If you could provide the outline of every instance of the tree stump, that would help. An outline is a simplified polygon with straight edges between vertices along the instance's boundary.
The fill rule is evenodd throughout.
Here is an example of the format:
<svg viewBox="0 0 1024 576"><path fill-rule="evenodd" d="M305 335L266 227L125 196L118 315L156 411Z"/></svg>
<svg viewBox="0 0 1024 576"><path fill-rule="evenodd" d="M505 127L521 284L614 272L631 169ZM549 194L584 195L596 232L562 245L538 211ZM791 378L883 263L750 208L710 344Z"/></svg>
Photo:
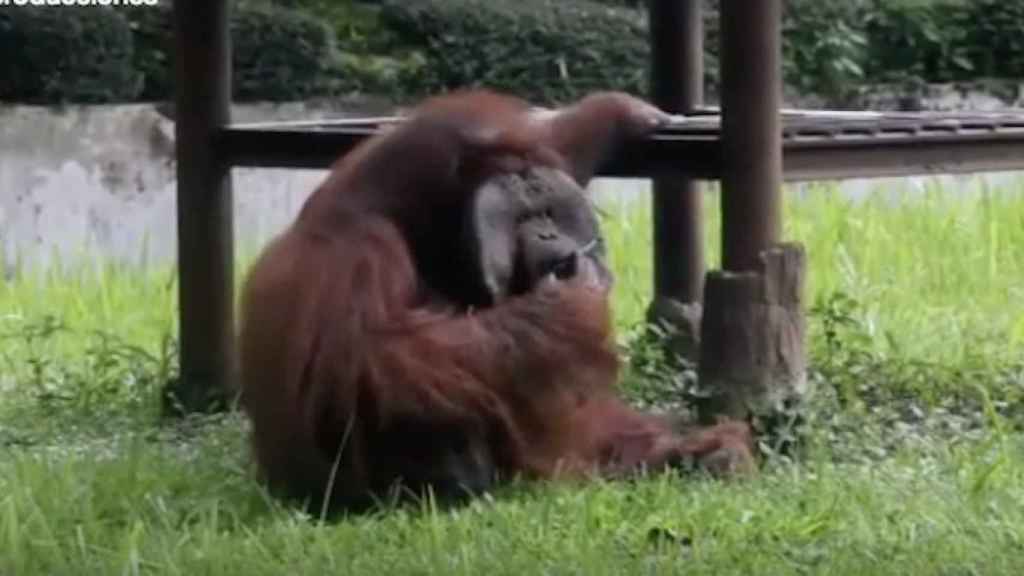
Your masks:
<svg viewBox="0 0 1024 576"><path fill-rule="evenodd" d="M698 405L700 420L711 423L721 416L744 420L753 417L777 415L789 402L806 395L805 320L803 306L803 288L805 272L805 251L801 245L786 243L762 252L756 269L749 272L710 271L706 276L699 365L699 380L703 398Z"/></svg>

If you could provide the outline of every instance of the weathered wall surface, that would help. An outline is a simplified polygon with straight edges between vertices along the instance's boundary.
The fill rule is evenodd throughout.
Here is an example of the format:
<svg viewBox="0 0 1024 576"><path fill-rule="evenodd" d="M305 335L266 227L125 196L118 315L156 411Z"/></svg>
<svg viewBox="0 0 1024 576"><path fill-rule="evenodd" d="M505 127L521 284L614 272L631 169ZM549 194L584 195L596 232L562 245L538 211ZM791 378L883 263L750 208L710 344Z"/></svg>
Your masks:
<svg viewBox="0 0 1024 576"><path fill-rule="evenodd" d="M176 254L176 192L173 122L153 105L71 106L62 110L25 106L0 107L0 257L6 277L19 271L41 270L99 260L143 266L173 262ZM256 248L288 223L326 172L318 170L248 169L233 169L236 243L240 250ZM341 110L301 104L237 106L232 115L238 121L294 120L382 113L380 107ZM643 181L616 187L627 190L644 187ZM595 187L609 187L607 182Z"/></svg>
<svg viewBox="0 0 1024 576"><path fill-rule="evenodd" d="M83 257L109 259L120 263L138 265L173 262L176 251L176 218L173 122L151 105L69 107L62 110L22 106L0 108L0 252L8 277L17 269L46 269L58 263L79 262ZM261 242L284 226L324 173L316 170L266 170L234 169L236 234L240 246ZM242 121L310 118L339 115L337 111L296 105L238 107L233 116Z"/></svg>

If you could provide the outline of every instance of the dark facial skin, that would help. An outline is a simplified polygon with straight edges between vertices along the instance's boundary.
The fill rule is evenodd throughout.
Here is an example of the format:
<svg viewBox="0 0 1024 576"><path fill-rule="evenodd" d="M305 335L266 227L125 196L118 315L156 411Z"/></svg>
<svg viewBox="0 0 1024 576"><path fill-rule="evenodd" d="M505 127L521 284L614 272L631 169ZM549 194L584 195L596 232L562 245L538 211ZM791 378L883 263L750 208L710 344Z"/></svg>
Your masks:
<svg viewBox="0 0 1024 576"><path fill-rule="evenodd" d="M567 280L577 275L582 259L587 258L603 265L598 253L600 246L600 238L596 237L585 244L581 246L578 240L563 233L550 215L543 214L524 221L519 227L517 237L517 257L513 279L512 293L526 293L536 286L545 276L551 275L558 280Z"/></svg>
<svg viewBox="0 0 1024 576"><path fill-rule="evenodd" d="M529 292L545 279L566 280L578 275L586 262L595 277L595 282L607 290L613 279L604 260L604 248L597 218L584 191L566 175L553 169L532 167L521 172L500 174L485 182L478 191L469 226L471 235L477 248L484 281L495 301Z"/></svg>

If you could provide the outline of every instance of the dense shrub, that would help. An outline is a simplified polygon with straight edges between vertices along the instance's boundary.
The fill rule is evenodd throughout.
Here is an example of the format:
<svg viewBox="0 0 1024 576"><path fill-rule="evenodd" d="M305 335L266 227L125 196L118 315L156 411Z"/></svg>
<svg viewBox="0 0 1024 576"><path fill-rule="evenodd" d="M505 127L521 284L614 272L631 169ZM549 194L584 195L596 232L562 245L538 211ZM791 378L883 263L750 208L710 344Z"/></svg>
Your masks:
<svg viewBox="0 0 1024 576"><path fill-rule="evenodd" d="M570 100L593 89L619 89L646 94L649 50L644 0L235 0L231 25L234 51L234 97L239 100L290 100L352 92L373 93L404 101L453 87L484 85L514 92L541 103ZM784 0L784 71L787 84L800 93L814 93L841 100L876 82L958 82L980 77L1024 79L1024 0ZM158 8L80 9L19 8L0 12L0 100L29 102L156 100L171 97L173 84L170 2ZM717 0L703 0L705 30L705 79L710 92L717 90L719 38Z"/></svg>
<svg viewBox="0 0 1024 576"><path fill-rule="evenodd" d="M239 100L278 100L299 99L331 92L337 84L331 72L336 63L334 37L330 27L323 21L303 12L278 8L268 5L236 10L231 22L234 68L234 97Z"/></svg>
<svg viewBox="0 0 1024 576"><path fill-rule="evenodd" d="M787 83L800 92L814 92L836 99L843 99L851 89L861 83L865 79L864 63L867 52L867 41L865 33L861 27L861 18L866 0L845 0L841 2L823 2L819 0L787 0L784 4L783 29L783 40L784 76Z"/></svg>
<svg viewBox="0 0 1024 576"><path fill-rule="evenodd" d="M1024 79L1024 0L964 0L962 9L967 14L961 19L966 47L966 54L972 63L975 73L983 76Z"/></svg>
<svg viewBox="0 0 1024 576"><path fill-rule="evenodd" d="M514 2L496 2L492 0L384 0L380 19L406 42L421 48L427 61L417 82L422 90L429 91L479 85L514 92L537 102L553 102L569 100L593 89L617 88L637 93L647 92L648 45L646 24L642 12L585 1L545 0L518 0Z"/></svg>
<svg viewBox="0 0 1024 576"><path fill-rule="evenodd" d="M134 48L133 53L133 66L142 77L142 84L139 98L143 100L162 100L170 98L173 91L173 29L169 2L156 7L125 7L120 9L121 14L128 20L131 28Z"/></svg>
<svg viewBox="0 0 1024 576"><path fill-rule="evenodd" d="M131 28L117 10L102 8L68 7L58 10L51 7L23 7L0 11L0 99L35 103L82 102L102 102L132 100L139 94L141 76L133 66L133 46Z"/></svg>
<svg viewBox="0 0 1024 576"><path fill-rule="evenodd" d="M874 80L891 80L922 79L934 82L941 82L962 79L970 75L975 65L969 60L966 39L971 25L965 0L915 0L883 1L875 0L862 14L869 50L866 61L867 74Z"/></svg>
<svg viewBox="0 0 1024 576"><path fill-rule="evenodd" d="M962 81L982 77L1018 79L1024 77L1024 2L1016 0L871 0L858 17L863 23L869 48L866 64L868 78L873 81L909 79L930 82Z"/></svg>
<svg viewBox="0 0 1024 576"><path fill-rule="evenodd" d="M376 57L380 57L389 50L393 40L393 33L379 23L379 11L375 5L381 2L377 0L272 0L276 6L299 10L323 19L332 29L335 35L340 49L347 53L371 54ZM250 2L268 2L271 0L246 0Z"/></svg>
<svg viewBox="0 0 1024 576"><path fill-rule="evenodd" d="M886 82L942 82L971 80L980 77L1023 78L1024 71L1024 0L785 0L783 20L784 73L787 83L799 91L843 98L868 85ZM717 0L705 0L705 25L709 67L717 64L718 41Z"/></svg>
<svg viewBox="0 0 1024 576"><path fill-rule="evenodd" d="M231 26L233 61L233 97L237 100L294 100L329 93L335 88L338 79L334 72L338 63L333 34L328 24L304 12L280 8L265 2L250 1L237 3L232 12ZM131 9L123 11L131 23L137 54L133 65L143 74L144 82L141 98L150 100L169 99L173 92L173 37L170 5L157 8Z"/></svg>
<svg viewBox="0 0 1024 576"><path fill-rule="evenodd" d="M98 102L169 99L173 92L173 45L171 9L167 4L157 7L107 9L103 8L23 8L0 11L0 100L37 103L76 102ZM303 12L278 8L265 3L243 2L234 7L231 27L234 66L233 91L236 100L293 100L332 93L343 87L344 78L337 72L353 65L340 59L336 51L333 32L328 24Z"/></svg>

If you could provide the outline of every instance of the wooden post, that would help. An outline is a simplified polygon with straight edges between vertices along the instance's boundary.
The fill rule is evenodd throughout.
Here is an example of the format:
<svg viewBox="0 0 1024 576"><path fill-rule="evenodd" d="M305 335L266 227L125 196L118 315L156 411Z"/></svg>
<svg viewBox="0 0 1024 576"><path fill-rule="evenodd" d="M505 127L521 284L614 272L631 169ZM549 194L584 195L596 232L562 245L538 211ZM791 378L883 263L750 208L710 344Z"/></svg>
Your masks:
<svg viewBox="0 0 1024 576"><path fill-rule="evenodd" d="M782 153L780 108L782 87L780 42L781 0L759 0L755 2L736 0L722 0L721 5L721 92L723 161L722 194L722 234L723 268L732 271L754 270L761 252L777 242L781 236Z"/></svg>
<svg viewBox="0 0 1024 576"><path fill-rule="evenodd" d="M215 148L213 137L216 130L229 123L231 91L231 54L228 28L229 10L227 0L176 0L173 5L175 44L175 121L177 172L178 253L180 316L180 379L168 386L166 398L175 407L186 412L207 411L223 408L233 376L234 317L233 312L233 210L230 171Z"/></svg>
<svg viewBox="0 0 1024 576"><path fill-rule="evenodd" d="M703 283L705 273L703 207L700 185L694 180L672 177L656 177L653 183L654 251L654 299L648 311L648 322L667 325L673 335L668 344L671 351L686 359L695 360L699 349L699 332ZM686 113L703 104L703 29L701 17L701 0L651 0L649 18L652 53L651 88L654 103L669 113Z"/></svg>
<svg viewBox="0 0 1024 576"><path fill-rule="evenodd" d="M721 82L723 166L722 193L723 269L707 276L699 372L702 387L710 396L700 409L702 420L709 421L721 415L737 418L774 412L785 402L803 393L806 383L802 297L805 257L800 245L779 244L782 226L781 208L782 152L780 107L782 90L781 69L781 0L721 0Z"/></svg>

